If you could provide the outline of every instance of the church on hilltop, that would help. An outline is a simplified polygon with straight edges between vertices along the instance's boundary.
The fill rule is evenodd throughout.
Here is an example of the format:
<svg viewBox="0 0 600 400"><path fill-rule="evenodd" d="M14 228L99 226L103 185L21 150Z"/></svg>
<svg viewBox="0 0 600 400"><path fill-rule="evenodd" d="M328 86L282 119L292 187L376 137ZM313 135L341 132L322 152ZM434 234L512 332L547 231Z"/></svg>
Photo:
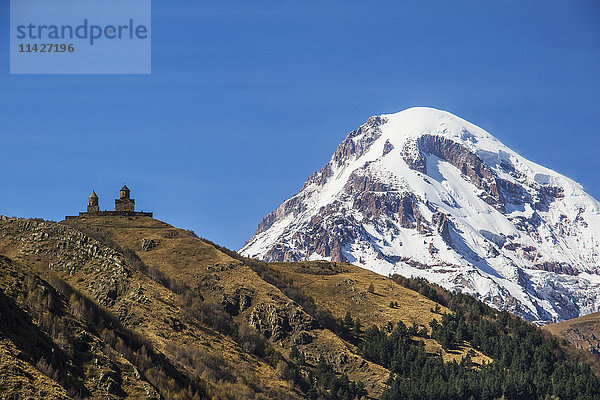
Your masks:
<svg viewBox="0 0 600 400"><path fill-rule="evenodd" d="M135 212L135 200L130 197L130 190L125 184L121 189L119 198L115 200L115 207L114 211L100 211L99 206L99 198L95 191L92 192L88 199L87 212L80 212L78 216L66 216L65 219L72 219L87 216L144 216L153 217L153 212Z"/></svg>

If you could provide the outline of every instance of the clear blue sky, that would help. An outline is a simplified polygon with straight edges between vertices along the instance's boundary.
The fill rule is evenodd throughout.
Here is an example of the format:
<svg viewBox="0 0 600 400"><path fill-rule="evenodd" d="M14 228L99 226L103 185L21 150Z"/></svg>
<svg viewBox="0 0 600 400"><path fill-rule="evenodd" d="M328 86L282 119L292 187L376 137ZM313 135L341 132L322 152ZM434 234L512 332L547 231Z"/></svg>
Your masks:
<svg viewBox="0 0 600 400"><path fill-rule="evenodd" d="M595 198L600 198L599 155L600 127L600 2L596 1L478 1L421 1L416 5L400 5L398 1L211 1L153 0L153 55L152 76L12 76L8 74L8 0L0 5L0 45L4 60L0 74L0 214L59 220L84 209L92 188L99 194L101 208L112 209L114 199L124 182L131 188L139 209L153 210L156 217L236 250L252 235L261 218L299 190L308 175L326 163L338 143L371 115L395 112L413 106L430 106L450 111L486 129L522 155L579 181Z"/></svg>

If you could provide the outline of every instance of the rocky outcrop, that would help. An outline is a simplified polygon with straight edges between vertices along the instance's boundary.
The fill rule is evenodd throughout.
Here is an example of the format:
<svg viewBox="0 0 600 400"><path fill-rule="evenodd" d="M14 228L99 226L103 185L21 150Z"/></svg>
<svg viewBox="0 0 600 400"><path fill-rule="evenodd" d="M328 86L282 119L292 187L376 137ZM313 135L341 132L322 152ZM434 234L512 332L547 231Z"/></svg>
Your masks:
<svg viewBox="0 0 600 400"><path fill-rule="evenodd" d="M37 258L46 257L50 260L48 266L52 270L69 275L80 274L93 278L88 289L103 306L112 306L120 295L127 291L131 272L123 256L114 250L72 228L51 222L36 220L13 219L4 223L0 230L0 237L13 243L15 248L19 248L23 257L31 256Z"/></svg>
<svg viewBox="0 0 600 400"><path fill-rule="evenodd" d="M384 143L383 154L384 156L389 153L394 149L394 147L389 140L386 140L385 145Z"/></svg>
<svg viewBox="0 0 600 400"><path fill-rule="evenodd" d="M433 217L433 224L444 241L444 242L450 246L452 246L452 238L450 234L450 223L446 214L442 213L436 213Z"/></svg>
<svg viewBox="0 0 600 400"><path fill-rule="evenodd" d="M252 303L253 293L251 289L245 288L238 288L234 293L230 294L222 294L220 304L224 307L225 311L232 315L236 316L250 307Z"/></svg>
<svg viewBox="0 0 600 400"><path fill-rule="evenodd" d="M380 126L385 122L384 118L375 116L368 119L367 122L358 129L350 133L347 137L337 148L332 158L334 165L338 167L345 163L350 159L355 158L353 159L359 158L363 155L370 149L372 144L381 136Z"/></svg>
<svg viewBox="0 0 600 400"><path fill-rule="evenodd" d="M533 265L535 269L561 274L576 276L580 274L580 271L567 263L553 262L549 261L545 261L545 262Z"/></svg>
<svg viewBox="0 0 600 400"><path fill-rule="evenodd" d="M159 246L160 242L160 241L154 239L144 238L141 243L141 249L145 251L150 251L154 249Z"/></svg>
<svg viewBox="0 0 600 400"><path fill-rule="evenodd" d="M300 214L305 208L305 206L301 198L295 197L294 198L287 200L276 210L271 213L264 218L259 224L257 228L256 234L260 234L268 229L277 221L289 214L296 215Z"/></svg>
<svg viewBox="0 0 600 400"><path fill-rule="evenodd" d="M249 316L249 324L270 339L275 342L287 339L295 333L294 341L304 342L309 343L312 337L306 331L312 329L314 322L312 318L301 310L295 303L288 303L283 307L272 304L259 303L253 308Z"/></svg>

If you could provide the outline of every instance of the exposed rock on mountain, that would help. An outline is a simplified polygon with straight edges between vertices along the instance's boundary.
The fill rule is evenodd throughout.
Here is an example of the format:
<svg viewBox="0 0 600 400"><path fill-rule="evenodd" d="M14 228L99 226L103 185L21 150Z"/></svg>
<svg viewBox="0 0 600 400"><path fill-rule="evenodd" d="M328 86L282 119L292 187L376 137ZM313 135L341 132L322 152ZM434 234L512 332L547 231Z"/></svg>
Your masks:
<svg viewBox="0 0 600 400"><path fill-rule="evenodd" d="M597 311L600 306L600 203L587 194L580 185L557 173L526 160L482 129L449 113L429 108L413 108L394 114L372 117L360 128L350 133L338 147L327 165L310 176L300 191L263 219L254 235L241 250L242 254L268 261L330 260L351 262L384 275L396 273L406 276L421 276L446 288L474 295L496 308L508 310L529 320L541 323L564 320Z"/></svg>

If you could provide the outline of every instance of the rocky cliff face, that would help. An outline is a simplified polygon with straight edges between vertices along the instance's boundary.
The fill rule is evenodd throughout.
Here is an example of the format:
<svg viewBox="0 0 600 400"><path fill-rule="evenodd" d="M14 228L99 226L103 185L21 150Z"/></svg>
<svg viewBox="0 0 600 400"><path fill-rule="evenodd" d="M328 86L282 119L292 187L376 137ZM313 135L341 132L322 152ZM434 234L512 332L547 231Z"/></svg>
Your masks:
<svg viewBox="0 0 600 400"><path fill-rule="evenodd" d="M351 262L384 275L398 273L407 276L422 276L447 288L474 295L495 307L511 311L529 320L543 322L564 320L597 311L600 307L600 204L585 192L580 185L557 173L526 160L480 128L448 113L428 108L414 108L395 114L372 117L339 145L329 163L308 178L300 192L263 219L254 235L240 251L245 255L269 261L291 261L322 259Z"/></svg>

